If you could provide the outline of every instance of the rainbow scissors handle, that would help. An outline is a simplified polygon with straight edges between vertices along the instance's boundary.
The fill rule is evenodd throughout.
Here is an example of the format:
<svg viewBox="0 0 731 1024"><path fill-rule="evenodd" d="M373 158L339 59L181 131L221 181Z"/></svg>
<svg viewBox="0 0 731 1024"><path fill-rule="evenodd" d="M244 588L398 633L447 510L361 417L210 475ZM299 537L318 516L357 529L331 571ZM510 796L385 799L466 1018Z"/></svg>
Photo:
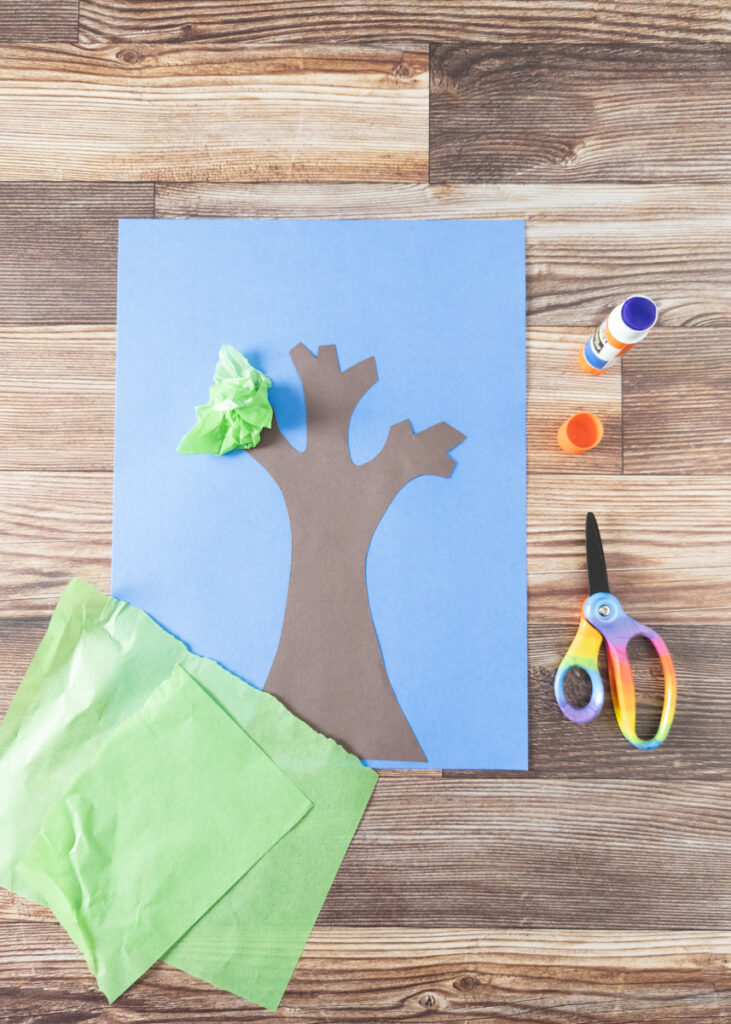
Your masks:
<svg viewBox="0 0 731 1024"><path fill-rule="evenodd" d="M598 655L603 639L602 635L592 626L582 614L577 632L567 652L559 666L554 679L554 690L556 699L560 709L566 718L576 723L584 723L594 720L603 708L605 694L603 681L598 670ZM588 676L591 684L591 696L585 707L577 708L569 702L564 690L564 679L572 668L582 669Z"/></svg>
<svg viewBox="0 0 731 1024"><path fill-rule="evenodd" d="M606 592L599 592L591 595L584 603L582 616L577 633L555 676L554 688L557 701L563 714L573 722L589 722L598 715L604 703L604 686L598 670L598 653L603 639L606 643L611 693L617 722L625 738L638 749L649 750L658 747L667 737L674 717L677 688L673 663L666 645L657 633L628 616L615 596ZM665 684L664 701L659 725L655 735L649 740L640 739L636 732L636 709L635 686L627 651L630 639L642 635L652 643L661 661ZM578 709L569 703L564 691L564 680L568 671L573 667L582 669L588 674L592 689L590 700L585 707Z"/></svg>

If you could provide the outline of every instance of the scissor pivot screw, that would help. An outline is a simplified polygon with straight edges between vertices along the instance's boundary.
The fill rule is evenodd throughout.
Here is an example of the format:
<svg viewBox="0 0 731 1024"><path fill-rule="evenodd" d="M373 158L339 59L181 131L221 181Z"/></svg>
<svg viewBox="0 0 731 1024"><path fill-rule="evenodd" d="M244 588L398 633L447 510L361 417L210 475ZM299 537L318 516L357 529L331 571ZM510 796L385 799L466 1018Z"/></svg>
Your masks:
<svg viewBox="0 0 731 1024"><path fill-rule="evenodd" d="M605 617L609 616L611 612L611 608L605 604L599 607L598 612L600 616Z"/></svg>

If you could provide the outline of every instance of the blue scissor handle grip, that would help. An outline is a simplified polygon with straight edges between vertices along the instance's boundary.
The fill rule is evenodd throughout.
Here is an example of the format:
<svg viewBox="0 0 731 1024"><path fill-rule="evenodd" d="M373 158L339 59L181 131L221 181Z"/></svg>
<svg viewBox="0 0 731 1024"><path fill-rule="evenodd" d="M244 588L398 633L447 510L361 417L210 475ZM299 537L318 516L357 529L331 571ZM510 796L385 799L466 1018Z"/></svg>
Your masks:
<svg viewBox="0 0 731 1024"><path fill-rule="evenodd" d="M603 681L599 672L597 662L599 649L603 639L601 634L582 616L576 635L570 647L559 666L554 679L554 692L559 708L566 718L575 723L584 723L594 720L602 709L605 694ZM573 667L582 670L590 677L591 693L589 701L584 707L577 708L569 702L564 689L564 681L567 674Z"/></svg>

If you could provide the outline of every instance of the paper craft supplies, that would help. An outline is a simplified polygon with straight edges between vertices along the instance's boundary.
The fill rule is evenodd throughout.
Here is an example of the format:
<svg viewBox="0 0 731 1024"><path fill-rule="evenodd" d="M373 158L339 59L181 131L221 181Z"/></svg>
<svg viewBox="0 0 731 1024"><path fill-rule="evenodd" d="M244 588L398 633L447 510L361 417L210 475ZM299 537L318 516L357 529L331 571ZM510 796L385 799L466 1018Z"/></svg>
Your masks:
<svg viewBox="0 0 731 1024"><path fill-rule="evenodd" d="M312 803L178 664L169 678L156 688L141 709L113 732L89 766L45 817L39 834L15 870L38 891L83 952L102 989L111 1003L150 967L280 839L312 808Z"/></svg>
<svg viewBox="0 0 731 1024"><path fill-rule="evenodd" d="M657 307L651 299L641 295L633 295L615 307L587 340L579 355L579 363L586 372L593 375L601 374L613 366L622 355L646 336L657 321L658 313Z"/></svg>
<svg viewBox="0 0 731 1024"><path fill-rule="evenodd" d="M209 453L221 455L238 448L252 448L258 445L262 429L271 427L273 411L268 399L268 391L272 383L266 376L251 366L247 359L230 345L223 345L219 353L219 358L214 375L214 384L209 388L209 402L196 408L197 424L184 435L177 449L182 453Z"/></svg>
<svg viewBox="0 0 731 1024"><path fill-rule="evenodd" d="M561 424L557 436L559 446L568 454L581 454L590 450L600 443L604 432L603 422L594 414L586 411L582 411L573 414Z"/></svg>
<svg viewBox="0 0 731 1024"><path fill-rule="evenodd" d="M525 281L524 224L514 221L225 219L120 220L119 252L112 593L149 612L165 627L259 687L279 696L292 711L376 767L522 770L528 767L526 608ZM179 455L175 451L205 390L221 344L231 341L273 382L269 395L282 438L296 451L279 486L277 429L264 429L258 446L221 457ZM467 439L452 452L456 465L448 480L433 471L435 462L451 467L447 423ZM400 468L403 484L385 509L383 486L393 484ZM346 681L359 679L355 700ZM339 464L324 463L325 448Z"/></svg>
<svg viewBox="0 0 731 1024"><path fill-rule="evenodd" d="M29 853L48 814L102 754L106 742L146 705L148 698L180 668L217 704L312 805L302 819L264 854L163 956L168 963L273 1010L277 1006L375 785L377 776L331 740L313 731L270 695L262 693L208 659L197 657L137 608L107 597L90 585L74 579L64 591L44 637L0 729L0 884L41 903L46 882L28 869L38 861ZM166 819L157 806L149 806L150 818L165 839ZM145 803L148 791L140 784L134 798ZM227 813L228 792L220 793L221 813ZM82 828L78 842L89 841ZM29 866L19 866L28 854Z"/></svg>
<svg viewBox="0 0 731 1024"><path fill-rule="evenodd" d="M383 452L365 465L355 464L349 456L347 438L352 411L377 379L376 363L371 357L349 368L340 367L336 346L320 346L316 354L300 343L289 353L302 383L309 413L308 440L304 453L292 448L275 421L252 456L277 483L289 512L292 542L292 559L288 597L279 647L265 687L314 728L331 736L357 756L424 762L426 757L403 712L388 679L369 608L366 577L366 554L383 516L400 491L420 475L450 477L455 464L449 453L464 440L464 434L443 421L415 434L408 420L391 427ZM228 460L232 474L238 463Z"/></svg>
<svg viewBox="0 0 731 1024"><path fill-rule="evenodd" d="M601 712L604 701L604 684L598 667L598 657L601 644L605 642L612 700L617 721L623 736L638 750L654 750L667 739L674 717L677 695L677 683L673 661L662 637L653 630L632 618L625 612L617 598L610 591L602 540L595 516L591 512L586 515L585 541L589 588L589 597L585 600L576 636L559 666L554 679L554 691L560 710L571 722L584 723L592 721ZM655 735L650 738L640 738L636 731L636 690L628 650L629 641L638 636L645 637L653 646L660 660L664 679L664 696L661 716ZM564 690L565 677L571 669L581 669L591 681L591 695L588 703L579 708L571 704Z"/></svg>

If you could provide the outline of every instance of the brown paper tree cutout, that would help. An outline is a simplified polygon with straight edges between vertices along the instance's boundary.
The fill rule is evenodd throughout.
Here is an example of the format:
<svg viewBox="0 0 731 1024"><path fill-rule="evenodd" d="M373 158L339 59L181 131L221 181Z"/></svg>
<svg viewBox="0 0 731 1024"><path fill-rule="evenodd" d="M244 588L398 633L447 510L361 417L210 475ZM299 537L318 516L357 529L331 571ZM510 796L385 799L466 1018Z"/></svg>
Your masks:
<svg viewBox="0 0 731 1024"><path fill-rule="evenodd" d="M307 420L307 447L303 453L291 447L275 422L249 454L268 471L281 490L291 522L292 556L288 596L280 643L264 688L282 700L290 710L361 757L376 760L421 761L427 760L397 701L386 672L371 617L366 584L366 556L371 539L391 500L411 480L423 474L449 477L455 463L447 453L464 439L464 434L443 422L415 434L408 419L392 426L382 451L369 462L358 466L351 461L348 442L350 418L358 402L378 379L375 360L371 357L341 372L335 345L321 346L316 357L301 343L290 354L304 390Z"/></svg>

